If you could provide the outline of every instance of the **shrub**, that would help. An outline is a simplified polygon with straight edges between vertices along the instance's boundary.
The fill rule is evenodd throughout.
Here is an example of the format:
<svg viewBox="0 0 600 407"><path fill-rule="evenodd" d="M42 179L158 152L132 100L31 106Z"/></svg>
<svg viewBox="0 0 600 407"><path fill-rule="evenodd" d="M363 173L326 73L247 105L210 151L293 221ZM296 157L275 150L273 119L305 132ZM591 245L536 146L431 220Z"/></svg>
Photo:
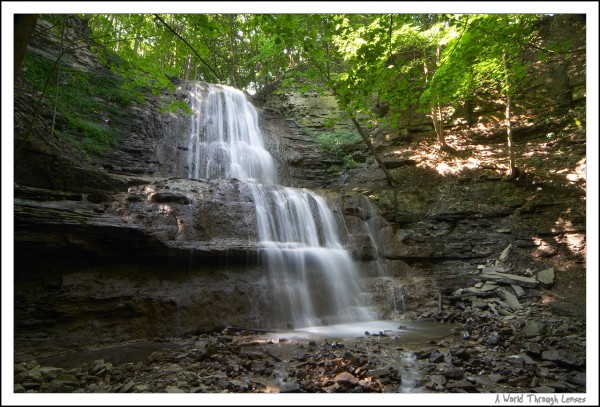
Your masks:
<svg viewBox="0 0 600 407"><path fill-rule="evenodd" d="M338 132L327 132L321 133L316 136L316 139L323 153L330 158L337 160L343 160L345 156L347 156L361 147L362 141L360 135L349 131L340 131Z"/></svg>

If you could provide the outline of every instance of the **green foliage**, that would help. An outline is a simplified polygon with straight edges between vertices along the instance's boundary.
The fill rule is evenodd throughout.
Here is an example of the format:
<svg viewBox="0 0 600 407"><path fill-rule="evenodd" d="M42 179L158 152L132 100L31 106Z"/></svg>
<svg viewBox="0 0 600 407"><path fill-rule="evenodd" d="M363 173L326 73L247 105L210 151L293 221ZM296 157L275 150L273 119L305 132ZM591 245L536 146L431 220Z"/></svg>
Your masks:
<svg viewBox="0 0 600 407"><path fill-rule="evenodd" d="M24 76L31 85L36 89L40 91L42 90L46 81L48 75L54 64L52 60L27 52L24 54L23 65Z"/></svg>
<svg viewBox="0 0 600 407"><path fill-rule="evenodd" d="M332 159L341 160L346 156L357 150L362 144L362 140L359 134L348 131L341 131L339 132L326 132L318 134L315 138L324 154Z"/></svg>
<svg viewBox="0 0 600 407"><path fill-rule="evenodd" d="M87 153L94 154L99 154L115 144L115 139L111 133L96 123L78 115L69 115L67 118L67 126L66 130L63 134L63 136L81 150Z"/></svg>
<svg viewBox="0 0 600 407"><path fill-rule="evenodd" d="M514 96L526 78L529 64L522 56L522 52L526 45L535 41L537 34L534 28L534 23L539 17L532 15L498 14L481 14L457 18L454 21L461 33L450 41L449 46L442 55L443 66L439 69L435 78L444 84L444 88L449 95L448 101L455 101L462 98L468 97L481 88L491 89L506 96L507 92ZM507 88L507 79L511 86ZM507 59L505 64L505 55Z"/></svg>
<svg viewBox="0 0 600 407"><path fill-rule="evenodd" d="M150 92L155 95L159 95L164 91L174 91L174 86L166 75L170 73L168 70L158 70L155 65L143 60L135 64L125 63L119 65L113 64L110 69L116 74L123 78L120 84L120 86L124 92L128 92L133 100L140 103L145 100L145 93Z"/></svg>
<svg viewBox="0 0 600 407"><path fill-rule="evenodd" d="M334 90L344 110L369 116L373 98L391 104L390 114L407 109L427 110L432 103L451 103L472 93L477 87L498 84L503 74L500 63L503 49L511 55L514 75L519 76L518 50L531 38L532 24L539 16L529 15L373 14L169 14L159 16L190 45L185 44L151 14L110 14L86 16L95 38L118 57L118 64L110 64L127 79L124 86L148 89L156 93L171 86L166 76L174 75L184 79L195 79L228 84L243 89L259 90L271 82L280 81L285 89L314 90L315 86ZM556 43L552 48L563 49L566 45Z"/></svg>
<svg viewBox="0 0 600 407"><path fill-rule="evenodd" d="M534 23L541 17L534 15L493 14L469 15L387 15L342 16L339 21L332 39L340 56L346 65L346 69L332 76L332 83L342 107L348 111L359 113L369 120L382 121L372 107L376 105L386 105L390 107L386 117L389 125L395 123L399 114L407 110L428 113L433 105L456 103L470 97L482 88L494 90L497 94L516 93L527 75L528 63L522 58L522 52L528 43L534 43L536 38ZM506 89L507 75L511 86ZM503 63L505 54L508 58L508 64Z"/></svg>
<svg viewBox="0 0 600 407"><path fill-rule="evenodd" d="M343 166L346 171L349 171L354 169L357 167L357 163L356 162L352 157L351 155L347 155L343 157Z"/></svg>
<svg viewBox="0 0 600 407"><path fill-rule="evenodd" d="M62 128L57 128L57 133L72 143L76 147L82 151L91 154L97 154L114 145L115 141L115 136L103 127L103 118L109 114L118 115L122 113L122 108L128 106L132 103L132 95L120 86L124 80L118 77L110 76L92 76L86 72L61 65L59 69L59 84L57 106L57 114L65 118L65 122ZM24 59L24 77L37 91L41 92L54 62L42 56L26 52ZM53 110L56 89L54 85L55 81L53 76L46 91L43 102L46 110Z"/></svg>
<svg viewBox="0 0 600 407"><path fill-rule="evenodd" d="M194 113L188 103L181 101L173 101L168 104L159 107L159 112L163 114L170 113L178 114L181 113L187 115Z"/></svg>
<svg viewBox="0 0 600 407"><path fill-rule="evenodd" d="M280 80L285 72L299 61L299 47L302 42L299 28L304 18L300 15L222 14L163 14L158 16L151 14L100 14L89 16L89 25L98 43L118 57L118 64L112 67L129 79L134 86L150 88L154 93L170 88L170 83L165 78L171 75L187 80L200 80L231 85L241 89L259 90L272 81Z"/></svg>
<svg viewBox="0 0 600 407"><path fill-rule="evenodd" d="M92 117L103 110L116 108L143 101L146 93L162 94L173 90L172 77L227 84L242 89L259 91L275 83L280 84L279 91L320 92L324 90L333 91L340 108L353 117L361 117L364 123L396 123L399 116L409 111L431 112L432 107L453 104L470 97L481 89L492 90L498 97L516 93L527 75L528 63L522 55L526 45L536 43L536 23L542 16L532 14L221 14L95 14L84 15L104 64L120 76L118 80L93 80L61 68L61 87L59 95L59 110L84 111ZM330 133L318 139L324 153L337 160L343 160L361 142L359 137ZM42 87L53 61L37 57L34 64L30 58L27 75L30 82L38 89ZM534 52L542 60L552 53L570 49L569 41L558 41ZM188 112L189 107L173 101L160 108L162 112ZM108 106L100 106L88 95L93 94L112 103ZM386 106L384 114L374 106ZM575 125L584 125L576 118Z"/></svg>
<svg viewBox="0 0 600 407"><path fill-rule="evenodd" d="M316 135L315 138L319 145L321 150L325 156L336 163L331 165L330 170L335 173L348 172L353 170L358 166L352 155L362 147L363 142L361 136L349 131L341 131L337 132L327 132Z"/></svg>

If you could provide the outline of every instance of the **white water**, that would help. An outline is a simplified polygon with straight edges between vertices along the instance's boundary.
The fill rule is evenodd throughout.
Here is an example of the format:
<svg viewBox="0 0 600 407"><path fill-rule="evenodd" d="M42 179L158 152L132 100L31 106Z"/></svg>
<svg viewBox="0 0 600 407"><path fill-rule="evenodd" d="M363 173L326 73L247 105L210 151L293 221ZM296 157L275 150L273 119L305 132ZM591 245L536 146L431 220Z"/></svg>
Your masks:
<svg viewBox="0 0 600 407"><path fill-rule="evenodd" d="M370 320L368 321L318 326L305 327L294 331L271 332L262 336L265 339L284 338L290 340L313 339L318 340L327 339L334 340L335 338L351 343L354 338L377 337L386 336L399 345L416 344L425 344L436 338L442 338L451 334L454 325L425 320L409 321Z"/></svg>
<svg viewBox="0 0 600 407"><path fill-rule="evenodd" d="M359 196L360 203L359 206L361 215L359 216L363 221L363 228L366 234L369 238L371 249L375 260L373 263L374 268L383 283L381 289L386 298L386 302L389 306L390 314L393 319L406 313L407 309L405 295L406 293L404 287L397 287L397 282L393 277L387 277L381 262L382 256L376 241L376 231L382 227L381 222L381 218L378 216L377 211L369 199L365 196Z"/></svg>
<svg viewBox="0 0 600 407"><path fill-rule="evenodd" d="M221 85L209 85L206 96L201 86L195 85L191 92L192 107L194 111L188 149L189 178L236 178L247 183L253 194L256 212L261 261L267 266L269 273L268 295L272 310L278 317L280 324L290 324L296 328L374 320L378 317L370 308L367 296L361 291L358 272L349 252L340 244L339 229L332 212L323 198L310 190L278 186L278 178L272 155L266 150L258 122L258 113L241 91Z"/></svg>
<svg viewBox="0 0 600 407"><path fill-rule="evenodd" d="M208 94L204 95L203 86L195 85L190 92L193 113L188 149L188 178L235 178L245 181L256 180L261 183L276 184L278 179L273 159L269 152L265 149L262 135L258 123L258 114L241 91L223 86L209 85Z"/></svg>

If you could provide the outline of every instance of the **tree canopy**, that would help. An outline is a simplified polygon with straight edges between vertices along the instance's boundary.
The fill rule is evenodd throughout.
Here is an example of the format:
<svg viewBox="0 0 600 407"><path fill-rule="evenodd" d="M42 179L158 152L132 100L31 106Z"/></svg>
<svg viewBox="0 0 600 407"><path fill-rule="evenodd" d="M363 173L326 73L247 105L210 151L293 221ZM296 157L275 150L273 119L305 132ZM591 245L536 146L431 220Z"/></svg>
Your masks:
<svg viewBox="0 0 600 407"><path fill-rule="evenodd" d="M151 88L156 92L172 87L171 77L225 84L254 93L274 88L302 90L328 90L335 95L341 108L355 124L358 133L365 133L363 128L382 122L392 129L406 111L421 112L429 116L441 147L447 149L444 126L448 107L469 99L484 88L493 97L503 99L506 106L506 122L510 145L511 99L520 89L530 64L557 52L569 52L570 43L540 44L537 22L550 16L531 14L183 14L89 14L81 16L91 30L91 36L112 69L126 79L122 86Z"/></svg>
<svg viewBox="0 0 600 407"><path fill-rule="evenodd" d="M504 81L502 54L507 52L514 75L521 76L526 66L521 62L523 48L535 46L536 36L535 22L547 16L531 14L199 14L94 14L84 15L98 42L119 56L124 66L138 78L167 76L221 83L252 91L258 91L271 82L284 80L284 84L319 86L335 90L343 106L368 115L374 101L388 105L393 113L409 107L418 107L424 111L430 111L431 105L455 102L482 86L495 86Z"/></svg>

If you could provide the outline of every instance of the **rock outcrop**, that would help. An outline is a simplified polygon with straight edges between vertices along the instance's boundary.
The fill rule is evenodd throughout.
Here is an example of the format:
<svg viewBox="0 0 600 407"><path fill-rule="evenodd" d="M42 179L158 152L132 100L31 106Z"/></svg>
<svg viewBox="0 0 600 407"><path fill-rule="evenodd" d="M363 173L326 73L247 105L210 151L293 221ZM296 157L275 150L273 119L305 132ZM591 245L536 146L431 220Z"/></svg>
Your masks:
<svg viewBox="0 0 600 407"><path fill-rule="evenodd" d="M16 329L19 346L43 349L66 346L72 342L84 347L98 341L126 340L204 332L231 325L259 328L276 328L286 325L275 317L278 305L271 302L264 287L268 278L267 266L260 263L255 210L252 193L247 183L234 180L196 180L175 178L111 176L128 187L126 191L97 191L93 193L64 192L21 186L15 187L15 294ZM372 246L361 246L351 241L346 242L357 259L373 259ZM359 241L369 238L363 224L354 224L349 220L346 224L349 234ZM338 208L340 226L344 227L343 208ZM336 205L335 194L331 193L332 205Z"/></svg>

